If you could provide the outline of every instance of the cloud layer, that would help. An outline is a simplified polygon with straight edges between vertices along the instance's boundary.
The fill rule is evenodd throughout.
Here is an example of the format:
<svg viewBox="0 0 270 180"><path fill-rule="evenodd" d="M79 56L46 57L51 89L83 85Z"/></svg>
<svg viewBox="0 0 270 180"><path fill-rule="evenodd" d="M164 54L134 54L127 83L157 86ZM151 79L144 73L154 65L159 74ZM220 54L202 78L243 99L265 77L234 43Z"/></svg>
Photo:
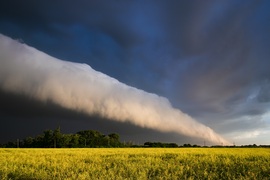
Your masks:
<svg viewBox="0 0 270 180"><path fill-rule="evenodd" d="M144 127L164 132L173 132L207 140L216 143L230 144L224 139L208 127L196 121L179 110L173 108L167 99L126 85L102 73L95 71L89 65L64 61L56 59L24 44L21 44L2 35L0 37L0 55L1 65L0 70L1 74L0 79L0 88L5 91L23 95L29 97L45 102L52 102L65 108L92 115L96 115L117 121L123 122L127 121L140 127Z"/></svg>
<svg viewBox="0 0 270 180"><path fill-rule="evenodd" d="M240 143L249 140L233 137L250 137L241 135L256 132L256 137L252 143L270 143L268 139L260 135L266 132L270 135L270 122L269 118L270 104L270 63L269 59L270 55L270 22L270 1L238 0L214 1L216 0L168 1L151 0L147 1L125 1L120 0L116 3L111 1L89 1L79 0L76 4L69 0L64 1L56 0L54 2L29 0L30 1L4 1L0 7L0 33L19 40L57 58L89 64L95 69L117 79L126 84L167 98L173 106L190 115L202 123L214 129L218 132Z"/></svg>

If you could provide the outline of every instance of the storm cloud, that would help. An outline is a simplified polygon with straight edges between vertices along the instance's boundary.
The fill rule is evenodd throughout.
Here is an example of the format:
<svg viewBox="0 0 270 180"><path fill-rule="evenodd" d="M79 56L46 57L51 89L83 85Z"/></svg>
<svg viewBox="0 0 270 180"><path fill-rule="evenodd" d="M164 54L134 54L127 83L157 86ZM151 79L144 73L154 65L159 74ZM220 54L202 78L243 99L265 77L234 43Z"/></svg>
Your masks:
<svg viewBox="0 0 270 180"><path fill-rule="evenodd" d="M95 71L89 65L58 60L34 49L3 36L0 34L1 64L0 73L1 90L17 94L21 94L45 102L52 102L62 107L91 115L98 115L105 118L123 122L127 121L140 127L144 127L164 132L173 132L203 139L216 143L231 144L217 134L211 129L199 123L187 115L178 110L173 108L167 99L143 91L126 85L102 73Z"/></svg>
<svg viewBox="0 0 270 180"><path fill-rule="evenodd" d="M269 1L240 0L216 1L212 0L174 1L167 2L163 1L120 1L116 3L111 1L79 1L75 3L69 0L64 3L58 0L53 3L34 1L25 2L7 1L0 6L0 32L23 42L57 58L89 64L94 69L104 73L126 84L167 98L173 106L192 116L200 122L214 129L218 132L233 140L235 136L256 132L269 133L269 118L270 50L270 24ZM257 139L249 143L268 143L270 141L257 135ZM248 139L239 138L234 140L241 143L247 143Z"/></svg>

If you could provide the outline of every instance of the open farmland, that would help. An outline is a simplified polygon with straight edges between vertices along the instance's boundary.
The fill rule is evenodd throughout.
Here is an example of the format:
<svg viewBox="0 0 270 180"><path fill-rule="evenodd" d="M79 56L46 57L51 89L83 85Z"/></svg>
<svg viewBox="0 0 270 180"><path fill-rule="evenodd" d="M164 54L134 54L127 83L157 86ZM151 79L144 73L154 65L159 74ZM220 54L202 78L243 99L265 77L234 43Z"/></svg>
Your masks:
<svg viewBox="0 0 270 180"><path fill-rule="evenodd" d="M0 179L270 179L270 149L264 148L170 148L94 148L92 149L0 149Z"/></svg>

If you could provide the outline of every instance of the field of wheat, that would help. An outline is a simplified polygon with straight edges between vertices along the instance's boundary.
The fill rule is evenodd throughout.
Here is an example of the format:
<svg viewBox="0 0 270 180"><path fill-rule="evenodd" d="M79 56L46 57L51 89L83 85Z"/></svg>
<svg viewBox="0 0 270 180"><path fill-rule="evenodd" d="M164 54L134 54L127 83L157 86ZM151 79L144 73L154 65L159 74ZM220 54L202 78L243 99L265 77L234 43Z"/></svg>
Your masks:
<svg viewBox="0 0 270 180"><path fill-rule="evenodd" d="M96 148L94 149L0 149L0 179L270 179L270 149L264 148L176 148Z"/></svg>

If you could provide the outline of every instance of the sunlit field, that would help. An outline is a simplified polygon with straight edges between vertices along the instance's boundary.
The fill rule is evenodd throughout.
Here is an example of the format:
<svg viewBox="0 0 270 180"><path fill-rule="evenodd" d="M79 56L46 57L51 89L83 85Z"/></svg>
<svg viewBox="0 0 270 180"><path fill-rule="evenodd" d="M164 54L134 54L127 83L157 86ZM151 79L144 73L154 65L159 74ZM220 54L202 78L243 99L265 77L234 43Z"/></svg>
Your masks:
<svg viewBox="0 0 270 180"><path fill-rule="evenodd" d="M170 148L95 148L93 149L0 149L0 179L270 179L270 149L264 148Z"/></svg>

